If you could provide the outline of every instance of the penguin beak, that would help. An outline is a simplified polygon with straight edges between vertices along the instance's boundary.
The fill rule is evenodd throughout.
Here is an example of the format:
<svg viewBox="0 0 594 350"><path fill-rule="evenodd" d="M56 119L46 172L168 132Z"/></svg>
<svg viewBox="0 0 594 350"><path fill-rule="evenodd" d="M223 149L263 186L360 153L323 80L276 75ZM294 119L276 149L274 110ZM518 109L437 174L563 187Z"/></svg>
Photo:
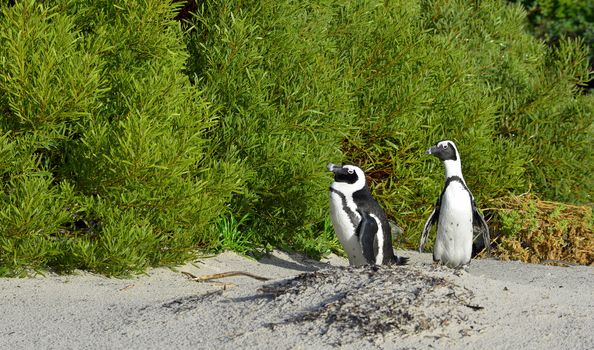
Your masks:
<svg viewBox="0 0 594 350"><path fill-rule="evenodd" d="M437 149L435 146L434 146L430 147L430 148L426 150L425 154L434 154Z"/></svg>
<svg viewBox="0 0 594 350"><path fill-rule="evenodd" d="M332 163L329 163L327 166L328 170L334 172L339 169L343 167L336 165Z"/></svg>

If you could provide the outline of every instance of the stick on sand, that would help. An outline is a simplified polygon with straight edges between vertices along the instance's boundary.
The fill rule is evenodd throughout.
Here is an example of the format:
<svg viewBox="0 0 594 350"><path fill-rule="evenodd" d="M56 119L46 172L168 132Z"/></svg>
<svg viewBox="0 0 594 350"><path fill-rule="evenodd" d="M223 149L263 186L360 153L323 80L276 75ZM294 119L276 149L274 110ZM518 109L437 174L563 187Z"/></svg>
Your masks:
<svg viewBox="0 0 594 350"><path fill-rule="evenodd" d="M260 281L267 281L271 279L246 272L238 271L233 271L201 276L196 276L188 272L182 271L181 273L189 277L193 280L199 282L208 281L210 280L222 278L234 276L245 276L253 278Z"/></svg>

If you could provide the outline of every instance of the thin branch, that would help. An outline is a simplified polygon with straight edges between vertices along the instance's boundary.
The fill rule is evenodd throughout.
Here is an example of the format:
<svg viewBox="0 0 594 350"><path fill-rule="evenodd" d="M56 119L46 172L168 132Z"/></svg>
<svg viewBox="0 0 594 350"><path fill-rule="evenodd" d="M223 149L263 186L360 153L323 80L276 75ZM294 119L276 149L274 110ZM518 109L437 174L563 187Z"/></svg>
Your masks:
<svg viewBox="0 0 594 350"><path fill-rule="evenodd" d="M209 281L209 280L222 278L234 276L245 276L253 278L260 281L267 281L271 279L269 278L259 276L251 273L239 271L233 271L201 276L196 276L188 272L182 271L181 273L189 277L193 280L198 282Z"/></svg>

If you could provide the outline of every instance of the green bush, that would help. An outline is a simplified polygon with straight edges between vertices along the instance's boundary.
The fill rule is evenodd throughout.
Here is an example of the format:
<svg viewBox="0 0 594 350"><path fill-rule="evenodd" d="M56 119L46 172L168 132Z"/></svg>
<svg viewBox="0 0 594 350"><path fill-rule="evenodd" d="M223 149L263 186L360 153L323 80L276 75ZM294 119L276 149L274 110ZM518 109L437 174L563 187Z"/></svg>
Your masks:
<svg viewBox="0 0 594 350"><path fill-rule="evenodd" d="M320 5L270 1L266 2L207 1L198 15L195 34L190 40L189 47L193 55L188 65L189 72L194 75L198 86L217 108L220 122L211 135L217 146L217 155L223 162L241 162L241 176L245 180L244 191L233 198L232 207L236 217L249 216L248 223L263 241L287 247L306 236L312 237L318 234L311 226L322 224L327 211L326 205L328 180L326 165L331 160L340 158L339 144L348 130L353 108L348 86L341 86L342 74L340 61L333 58L337 49L324 30L333 19L333 11L326 6Z"/></svg>
<svg viewBox="0 0 594 350"><path fill-rule="evenodd" d="M425 149L439 139L455 139L461 151L465 176L478 201L531 190L548 199L579 202L592 200L594 156L591 148L594 101L592 95L580 95L574 86L588 79L586 51L579 41L567 41L553 51L532 38L524 29L525 12L518 6L506 6L502 1L482 1L470 6L466 1L438 0L292 2L288 1L201 1L189 42L191 56L187 71L217 109L221 122L211 133L219 145L217 157L228 162L241 162L246 180L244 192L234 198L232 207L239 217L248 214L252 224L267 240L307 250L316 245L307 241L328 236L321 233L327 213L326 187L331 181L330 174L324 174L323 164L343 160L357 164L367 171L373 190L392 218L405 228L405 241L415 246L421 228L444 182L440 163L423 155Z"/></svg>
<svg viewBox="0 0 594 350"><path fill-rule="evenodd" d="M528 13L527 17L531 30L537 37L545 40L550 45L555 46L565 38L582 38L586 46L590 48L590 66L594 68L594 7L590 1L576 0L508 0L511 2L520 3L524 6Z"/></svg>
<svg viewBox="0 0 594 350"><path fill-rule="evenodd" d="M328 223L328 186L332 180L326 163L353 162L366 170L374 194L405 232L401 243L416 247L422 225L443 185L443 170L439 162L424 155L425 149L439 139L454 139L461 152L465 176L481 207L490 199L531 191L546 200L589 203L594 192L593 96L578 91L576 86L589 79L587 53L581 40L564 40L552 50L525 32L525 12L519 5L509 6L502 1L420 0L236 1L206 0L197 2L196 15L185 26L173 21L179 5L159 0L128 1L26 0L0 5L0 275L20 275L49 268L64 271L80 268L118 276L150 266L182 262L199 249L248 251L272 245L319 256L340 249Z"/></svg>
<svg viewBox="0 0 594 350"><path fill-rule="evenodd" d="M52 268L60 270L83 268L108 274L123 274L150 266L180 262L193 255L196 249L217 246L218 235L210 226L220 215L239 178L233 165L213 160L209 155L212 145L204 133L216 124L211 107L196 89L191 86L183 72L187 54L178 22L173 21L174 8L166 2L156 0L139 2L115 1L92 2L66 1L38 2L27 0L12 6L2 5L0 19L0 114L3 192L1 199L0 236L0 273L7 275L23 274L32 269Z"/></svg>

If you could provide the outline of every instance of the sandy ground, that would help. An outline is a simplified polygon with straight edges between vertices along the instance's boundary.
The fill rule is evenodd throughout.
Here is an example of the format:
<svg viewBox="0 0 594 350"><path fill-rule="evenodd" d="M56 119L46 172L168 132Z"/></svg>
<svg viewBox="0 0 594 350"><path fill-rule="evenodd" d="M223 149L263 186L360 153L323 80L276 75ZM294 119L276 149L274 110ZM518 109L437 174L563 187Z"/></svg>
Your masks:
<svg viewBox="0 0 594 350"><path fill-rule="evenodd" d="M468 270L461 273L431 264L431 255L407 251L398 253L411 257L407 267L373 268L348 268L345 260L334 256L325 261L317 262L277 252L259 262L230 253L203 259L176 269L152 269L145 275L129 279L112 279L82 272L75 275L17 279L0 279L0 349L323 349L340 347L347 349L594 349L594 268L583 266L560 267L498 261L489 259L473 261ZM207 282L192 281L183 271L199 276L230 271L244 271L272 279L265 282L244 276L229 277Z"/></svg>

